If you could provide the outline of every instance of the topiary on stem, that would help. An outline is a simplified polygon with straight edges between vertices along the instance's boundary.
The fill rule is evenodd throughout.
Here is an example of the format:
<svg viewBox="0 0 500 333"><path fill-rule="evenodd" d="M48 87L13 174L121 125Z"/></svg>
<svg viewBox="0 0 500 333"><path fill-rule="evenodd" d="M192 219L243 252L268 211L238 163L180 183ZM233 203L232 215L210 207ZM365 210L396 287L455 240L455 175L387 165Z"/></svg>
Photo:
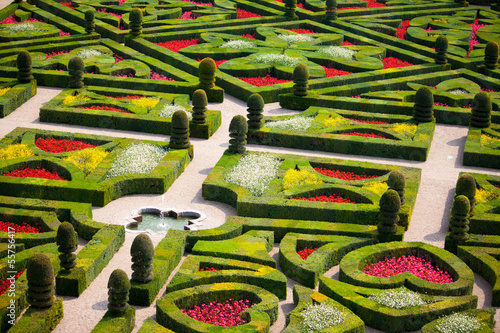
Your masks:
<svg viewBox="0 0 500 333"><path fill-rule="evenodd" d="M131 253L133 265L132 266L133 273L132 274L132 280L142 283L146 283L152 281L153 277L153 259L155 250L152 242L149 236L145 233L141 233L135 237L131 247L130 253Z"/></svg>
<svg viewBox="0 0 500 333"><path fill-rule="evenodd" d="M490 69L496 69L498 66L499 50L499 46L497 42L491 41L489 42L488 42L485 48L485 66Z"/></svg>
<svg viewBox="0 0 500 333"><path fill-rule="evenodd" d="M120 315L126 312L129 308L128 299L129 301L129 293L131 286L129 279L127 275L123 270L119 269L115 269L110 276L108 283L108 311L116 315Z"/></svg>
<svg viewBox="0 0 500 333"><path fill-rule="evenodd" d="M69 87L78 89L83 87L84 86L83 77L85 67L84 64L83 60L79 57L74 57L72 58L71 58L68 65L68 69L70 77L69 82Z"/></svg>
<svg viewBox="0 0 500 333"><path fill-rule="evenodd" d="M491 116L492 104L491 99L488 93L484 92L480 92L475 95L472 103L471 114L470 126L481 128L488 128L491 124Z"/></svg>
<svg viewBox="0 0 500 333"><path fill-rule="evenodd" d="M57 232L56 239L58 247L60 263L61 267L68 271L72 268L76 266L76 255L73 253L77 248L78 243L74 228L72 224L68 222L64 222L59 225Z"/></svg>
<svg viewBox="0 0 500 333"><path fill-rule="evenodd" d="M337 1L335 0L326 0L326 12L325 19L326 21L335 20L337 19Z"/></svg>
<svg viewBox="0 0 500 333"><path fill-rule="evenodd" d="M469 233L468 235L470 221L469 220L469 214L471 206L468 198L464 195L460 195L455 197L453 202L450 220L450 238L454 240L463 241L469 239Z"/></svg>
<svg viewBox="0 0 500 333"><path fill-rule="evenodd" d="M401 205L405 205L405 187L406 183L404 174L399 170L394 170L392 171L391 171L388 177L387 184L388 185L390 189L395 190L398 194L400 198Z"/></svg>
<svg viewBox="0 0 500 333"><path fill-rule="evenodd" d="M441 35L437 37L435 44L435 49L436 53L435 62L437 64L445 64L447 63L447 59L448 41L447 37L443 35Z"/></svg>
<svg viewBox="0 0 500 333"><path fill-rule="evenodd" d="M142 29L143 13L141 9L136 7L131 10L129 17L130 22L129 26L130 30L130 34L133 36L138 36L142 33Z"/></svg>
<svg viewBox="0 0 500 333"><path fill-rule="evenodd" d="M456 186L455 197L461 195L465 195L468 199L470 203L470 211L469 213L471 218L475 214L476 194L477 187L476 182L473 176L469 174L461 174L458 179Z"/></svg>
<svg viewBox="0 0 500 333"><path fill-rule="evenodd" d="M186 112L182 110L178 110L173 113L171 127L172 125L170 143L169 147L172 149L186 149L190 147L190 143L189 136L190 135L189 128L189 120Z"/></svg>
<svg viewBox="0 0 500 333"><path fill-rule="evenodd" d="M430 122L434 120L433 112L434 100L433 93L429 87L423 86L418 89L415 95L414 112L413 116L416 121L421 122Z"/></svg>
<svg viewBox="0 0 500 333"><path fill-rule="evenodd" d="M229 146L229 151L233 153L243 154L246 150L245 146L247 142L246 140L247 138L248 126L245 117L241 115L237 115L232 118L229 128L229 135L231 138L229 141L230 145Z"/></svg>
<svg viewBox="0 0 500 333"><path fill-rule="evenodd" d="M381 197L379 204L380 207L379 222L377 226L378 232L384 234L392 234L397 232L397 224L400 220L399 215L401 204L400 198L398 193L394 190L388 189Z"/></svg>
<svg viewBox="0 0 500 333"><path fill-rule="evenodd" d="M264 122L263 117L263 109L265 104L263 99L260 94L254 92L249 98L247 102L247 109L248 127L252 129L259 129L263 126Z"/></svg>
<svg viewBox="0 0 500 333"><path fill-rule="evenodd" d="M95 13L93 9L90 9L85 12L85 31L90 34L91 32L92 34L95 30L95 21L94 23L95 17Z"/></svg>
<svg viewBox="0 0 500 333"><path fill-rule="evenodd" d="M298 20L298 17L295 12L296 12L296 8L297 0L283 0L283 2L285 5L285 17L290 20Z"/></svg>
<svg viewBox="0 0 500 333"><path fill-rule="evenodd" d="M212 58L207 57L202 60L199 65L199 80L200 82L199 87L204 90L212 88L215 86L215 77L216 77L215 73L217 69L215 62Z"/></svg>
<svg viewBox="0 0 500 333"><path fill-rule="evenodd" d="M308 91L308 80L310 75L307 66L303 65L304 64L300 64L295 67L293 74L293 80L294 84L293 88L294 92L294 95L299 96L306 96Z"/></svg>
<svg viewBox="0 0 500 333"><path fill-rule="evenodd" d="M208 101L206 93L203 89L197 89L193 94L192 99L193 109L192 107L193 113L193 122L199 124L204 124L206 120L207 114L206 115L207 109Z"/></svg>
<svg viewBox="0 0 500 333"><path fill-rule="evenodd" d="M21 50L18 55L17 58L17 63L18 73L17 78L20 83L28 83L35 78L33 77L32 72L32 60L29 51L25 50Z"/></svg>
<svg viewBox="0 0 500 333"><path fill-rule="evenodd" d="M51 261L47 255L40 253L36 253L28 259L26 268L27 272L28 289L27 294L27 299L32 307L42 309L51 307L55 302L54 279L54 273Z"/></svg>

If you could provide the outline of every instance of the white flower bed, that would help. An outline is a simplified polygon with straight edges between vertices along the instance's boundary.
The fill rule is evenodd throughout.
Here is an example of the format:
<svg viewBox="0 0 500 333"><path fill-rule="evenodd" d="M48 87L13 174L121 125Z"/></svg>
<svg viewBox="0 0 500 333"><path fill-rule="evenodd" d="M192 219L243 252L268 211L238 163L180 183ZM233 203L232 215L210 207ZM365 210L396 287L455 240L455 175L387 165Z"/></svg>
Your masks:
<svg viewBox="0 0 500 333"><path fill-rule="evenodd" d="M304 131L311 126L312 122L313 122L314 118L310 117L296 117L288 119L276 121L265 123L265 127L276 129L289 130Z"/></svg>
<svg viewBox="0 0 500 333"><path fill-rule="evenodd" d="M311 305L305 308L301 313L303 320L302 324L303 326L302 332L308 333L312 333L317 332L325 328L331 327L339 324L343 322L345 318L345 314L334 307L324 303L320 303L322 304Z"/></svg>
<svg viewBox="0 0 500 333"><path fill-rule="evenodd" d="M480 328L480 325L477 318L461 313L456 313L449 316L442 318L438 320L439 323L436 327L437 330L442 333L470 333L474 332Z"/></svg>
<svg viewBox="0 0 500 333"><path fill-rule="evenodd" d="M277 64L285 66L295 67L296 66L300 63L298 59L289 56L284 54L258 54L254 59L254 61L258 63Z"/></svg>
<svg viewBox="0 0 500 333"><path fill-rule="evenodd" d="M409 307L423 305L427 304L421 297L421 295L408 289L404 287L401 287L396 289L385 292L378 294L369 296L368 298L382 305L393 308L398 309L408 308Z"/></svg>
<svg viewBox="0 0 500 333"><path fill-rule="evenodd" d="M277 173L279 166L281 163L278 159L268 154L263 154L259 155L255 154L251 154L242 157L237 164L230 170L226 176L226 181L240 186L248 190L253 196L261 196L271 181L276 178Z"/></svg>
<svg viewBox="0 0 500 333"><path fill-rule="evenodd" d="M328 46L330 47L320 49L317 52L325 54L333 58L338 58L350 59L354 58L352 57L358 52L353 50L339 46Z"/></svg>
<svg viewBox="0 0 500 333"><path fill-rule="evenodd" d="M220 48L224 48L235 49L239 50L240 49L251 48L257 46L253 43L248 41L240 40L231 40L221 45Z"/></svg>
<svg viewBox="0 0 500 333"><path fill-rule="evenodd" d="M115 160L112 166L108 171L105 178L108 179L122 175L139 173L140 174L147 174L152 172L168 152L165 148L149 144L140 143L142 144L133 144L122 152Z"/></svg>
<svg viewBox="0 0 500 333"><path fill-rule="evenodd" d="M162 111L160 111L159 116L164 117L172 117L175 112L176 111L180 110L185 111L187 115L189 120L193 119L192 118L192 111L191 111L180 105L175 104L173 105L170 104L163 107Z"/></svg>
<svg viewBox="0 0 500 333"><path fill-rule="evenodd" d="M464 95L469 94L469 92L462 89L454 89L456 90L447 91L450 93L456 95Z"/></svg>
<svg viewBox="0 0 500 333"><path fill-rule="evenodd" d="M81 58L83 60L93 57L96 57L101 55L103 54L99 51L92 49L83 49L77 53L77 56Z"/></svg>
<svg viewBox="0 0 500 333"><path fill-rule="evenodd" d="M35 31L39 31L39 29L35 27L35 25L31 23L16 23L18 24L13 24L8 26L8 29L11 34L13 34L21 32Z"/></svg>
<svg viewBox="0 0 500 333"><path fill-rule="evenodd" d="M286 41L288 46L298 43L305 42L310 42L314 40L314 38L310 36L298 34L279 34L278 37Z"/></svg>

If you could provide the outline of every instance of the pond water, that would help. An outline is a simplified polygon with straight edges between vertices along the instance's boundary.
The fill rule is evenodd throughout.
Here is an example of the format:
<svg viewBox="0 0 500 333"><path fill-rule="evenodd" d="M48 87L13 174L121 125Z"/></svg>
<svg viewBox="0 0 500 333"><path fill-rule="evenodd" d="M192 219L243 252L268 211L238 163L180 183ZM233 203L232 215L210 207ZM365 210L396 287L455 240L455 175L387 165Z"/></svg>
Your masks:
<svg viewBox="0 0 500 333"><path fill-rule="evenodd" d="M147 229L158 232L164 231L168 231L170 229L180 230L184 230L184 226L187 225L190 219L193 219L193 216L189 216L176 218L169 216L161 216L157 214L148 214L142 213L142 221L137 223L137 226L133 225L126 226L128 229L136 231L144 231Z"/></svg>

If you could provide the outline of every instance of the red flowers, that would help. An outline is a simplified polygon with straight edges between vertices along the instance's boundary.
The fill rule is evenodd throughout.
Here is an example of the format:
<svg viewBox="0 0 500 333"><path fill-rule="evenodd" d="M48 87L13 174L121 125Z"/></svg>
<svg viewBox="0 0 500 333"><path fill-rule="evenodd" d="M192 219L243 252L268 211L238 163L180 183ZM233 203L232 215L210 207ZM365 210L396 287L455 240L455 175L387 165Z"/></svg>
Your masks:
<svg viewBox="0 0 500 333"><path fill-rule="evenodd" d="M78 107L76 108L83 109L102 110L107 111L111 111L125 113L130 113L129 111L112 107L106 106L99 106L93 105L89 107Z"/></svg>
<svg viewBox="0 0 500 333"><path fill-rule="evenodd" d="M373 133L364 133L356 132L353 132L349 133L339 133L343 135L357 136L373 138L377 138L388 139L388 138L378 135L377 135Z"/></svg>
<svg viewBox="0 0 500 333"><path fill-rule="evenodd" d="M332 68L327 68L329 67L321 66L324 68L325 72L325 77L330 77L346 75L352 74L352 72L345 71Z"/></svg>
<svg viewBox="0 0 500 333"><path fill-rule="evenodd" d="M160 74L151 70L150 79L157 80L174 81L175 81L174 79L166 76L162 74Z"/></svg>
<svg viewBox="0 0 500 333"><path fill-rule="evenodd" d="M199 270L200 272L203 271L220 271L220 269L214 268L212 267L208 267L209 266L205 267L201 267Z"/></svg>
<svg viewBox="0 0 500 333"><path fill-rule="evenodd" d="M237 326L247 323L242 319L240 317L240 313L256 304L247 299L236 301L230 299L221 303L217 301L211 302L208 304L203 304L200 306L196 306L192 309L187 310L181 309L183 313L196 320L213 325L229 327L230 326Z"/></svg>
<svg viewBox="0 0 500 333"><path fill-rule="evenodd" d="M241 35L239 35L237 36L245 38L250 39L256 39L255 36L255 34L245 34Z"/></svg>
<svg viewBox="0 0 500 333"><path fill-rule="evenodd" d="M3 175L3 176L14 177L23 177L40 178L54 180L60 180L67 181L67 179L63 178L57 174L44 169L39 167L35 168L28 168L16 170L14 170L8 173Z"/></svg>
<svg viewBox="0 0 500 333"><path fill-rule="evenodd" d="M500 189L500 185L493 185L496 187Z"/></svg>
<svg viewBox="0 0 500 333"><path fill-rule="evenodd" d="M15 279L14 281L11 279L6 279L0 280L0 295L1 295L7 291L10 287L12 283L16 281L24 271L24 267L22 270L15 275Z"/></svg>
<svg viewBox="0 0 500 333"><path fill-rule="evenodd" d="M307 29L302 29L298 28L300 29L287 29L287 30L300 34L311 34L315 33L314 31Z"/></svg>
<svg viewBox="0 0 500 333"><path fill-rule="evenodd" d="M408 272L424 280L436 283L452 283L453 281L448 272L444 271L437 267L433 267L432 264L419 257L411 256L403 256L396 258L394 257L383 260L365 267L364 273L371 276L384 277L393 276L404 272Z"/></svg>
<svg viewBox="0 0 500 333"><path fill-rule="evenodd" d="M199 43L199 38L191 38L193 39L183 40L177 40L169 41L161 43L156 43L156 45L167 48L168 49L174 52L178 52L179 50L189 46L191 45L195 45Z"/></svg>
<svg viewBox="0 0 500 333"><path fill-rule="evenodd" d="M305 247L305 248L298 251L297 252L302 259L305 260L314 252L319 248L309 248Z"/></svg>
<svg viewBox="0 0 500 333"><path fill-rule="evenodd" d="M384 124L389 124L389 123L381 121L365 120L361 120L350 118L348 118L348 119L358 122L369 124L381 124L386 125ZM354 97L357 98L361 98L359 97Z"/></svg>
<svg viewBox="0 0 500 333"><path fill-rule="evenodd" d="M348 172L336 170L331 170L317 167L313 168L318 172L326 176L335 178L348 181L370 179L378 177L377 175L365 175L367 174L361 175L355 174L352 172Z"/></svg>
<svg viewBox="0 0 500 333"><path fill-rule="evenodd" d="M238 8L237 9L237 17L238 19L242 19L256 17L262 17L262 15L257 14Z"/></svg>
<svg viewBox="0 0 500 333"><path fill-rule="evenodd" d="M341 197L335 194L328 196L324 195L312 197L292 198L296 200L311 201L328 202L331 203L341 203L354 204L357 202L353 201L349 200L351 199Z"/></svg>
<svg viewBox="0 0 500 333"><path fill-rule="evenodd" d="M291 82L291 80L278 79L268 74L264 77L248 77L250 78L243 77L236 77L239 79L245 82L253 85L258 87L272 85L282 83Z"/></svg>
<svg viewBox="0 0 500 333"><path fill-rule="evenodd" d="M34 227L24 222L21 223L21 225L15 223L9 222L0 221L0 231L8 232L14 230L15 232L26 233L43 233L43 229L37 223Z"/></svg>
<svg viewBox="0 0 500 333"><path fill-rule="evenodd" d="M405 67L410 66L412 66L415 65L406 61L401 60L397 58L391 57L387 57L382 60L382 61L384 68L384 69L391 68Z"/></svg>
<svg viewBox="0 0 500 333"><path fill-rule="evenodd" d="M397 35L396 37L400 39L405 39L406 32L410 24L410 20L403 20L401 24L401 28L397 28Z"/></svg>
<svg viewBox="0 0 500 333"><path fill-rule="evenodd" d="M82 150L88 148L93 148L98 146L90 144L80 141L76 140L56 139L51 137L49 138L39 138L35 141L35 145L42 150L47 152L54 153L58 153L71 151Z"/></svg>
<svg viewBox="0 0 500 333"><path fill-rule="evenodd" d="M338 10L357 9L362 9L380 7L385 7L386 5L382 3L377 3L377 1L375 0L366 0L368 4L367 5L366 7L346 7L336 9Z"/></svg>
<svg viewBox="0 0 500 333"><path fill-rule="evenodd" d="M73 8L75 7L71 6L71 2L60 2L60 4L65 6L69 8L70 9L75 9Z"/></svg>

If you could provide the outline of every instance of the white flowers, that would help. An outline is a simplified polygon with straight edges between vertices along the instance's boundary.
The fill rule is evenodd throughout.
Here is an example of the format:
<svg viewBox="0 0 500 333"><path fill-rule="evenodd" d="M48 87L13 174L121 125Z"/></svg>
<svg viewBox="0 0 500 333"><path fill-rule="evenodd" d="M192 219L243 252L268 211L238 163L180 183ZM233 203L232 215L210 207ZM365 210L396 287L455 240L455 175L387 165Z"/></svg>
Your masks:
<svg viewBox="0 0 500 333"><path fill-rule="evenodd" d="M296 43L306 42L310 42L314 40L314 38L310 36L299 34L279 34L278 37L286 41L288 46L289 46Z"/></svg>
<svg viewBox="0 0 500 333"><path fill-rule="evenodd" d="M278 168L281 163L278 159L268 154L250 154L242 157L237 164L230 170L226 176L226 181L240 186L248 190L253 196L261 196L271 181L276 177Z"/></svg>
<svg viewBox="0 0 500 333"><path fill-rule="evenodd" d="M408 308L409 307L423 305L428 303L422 299L421 295L408 289L404 287L401 287L396 289L391 290L378 294L369 296L368 298L382 305L393 308L398 309Z"/></svg>
<svg viewBox="0 0 500 333"><path fill-rule="evenodd" d="M119 156L117 156L113 164L106 174L106 179L122 175L139 173L140 174L147 174L152 172L167 153L165 148L149 144L140 143L142 144L133 144L122 152Z"/></svg>
<svg viewBox="0 0 500 333"><path fill-rule="evenodd" d="M438 324L436 327L437 330L442 333L470 333L474 332L480 328L480 325L477 318L461 313L454 313L452 315L438 319Z"/></svg>
<svg viewBox="0 0 500 333"><path fill-rule="evenodd" d="M287 55L283 54L259 54L254 58L254 62L259 63L263 63L280 65L293 67L297 66L300 62L299 63L299 59L291 57Z"/></svg>
<svg viewBox="0 0 500 333"><path fill-rule="evenodd" d="M312 122L313 122L314 118L310 117L295 117L284 120L281 120L265 123L265 127L276 129L289 130L304 131L311 126Z"/></svg>
<svg viewBox="0 0 500 333"><path fill-rule="evenodd" d="M251 48L257 46L253 43L248 41L240 40L231 40L221 45L220 48L224 48L235 49L239 50L240 49Z"/></svg>
<svg viewBox="0 0 500 333"><path fill-rule="evenodd" d="M450 93L456 95L464 95L469 94L469 92L465 90L461 89L453 89L455 90L447 91Z"/></svg>
<svg viewBox="0 0 500 333"><path fill-rule="evenodd" d="M8 29L11 34L22 32L33 31L39 31L39 29L35 27L35 25L31 23L16 23L18 24L13 24L8 26Z"/></svg>
<svg viewBox="0 0 500 333"><path fill-rule="evenodd" d="M102 53L101 52L94 49L90 49L86 48L78 52L77 55L79 57L83 60L93 57L96 57L102 55Z"/></svg>
<svg viewBox="0 0 500 333"><path fill-rule="evenodd" d="M176 111L180 110L185 111L187 115L189 120L193 119L192 118L192 112L183 106L175 104L168 104L170 105L165 105L161 111L160 110L159 116L164 117L172 117L175 112Z"/></svg>
<svg viewBox="0 0 500 333"><path fill-rule="evenodd" d="M316 332L325 328L331 327L339 324L343 322L345 318L345 314L334 307L326 303L320 303L322 304L310 305L304 309L301 313L303 320L302 324L303 326L303 332L310 333Z"/></svg>
<svg viewBox="0 0 500 333"><path fill-rule="evenodd" d="M352 59L352 57L358 52L353 50L346 48L338 46L330 46L326 48L322 48L316 52L325 54L333 58L337 58Z"/></svg>

